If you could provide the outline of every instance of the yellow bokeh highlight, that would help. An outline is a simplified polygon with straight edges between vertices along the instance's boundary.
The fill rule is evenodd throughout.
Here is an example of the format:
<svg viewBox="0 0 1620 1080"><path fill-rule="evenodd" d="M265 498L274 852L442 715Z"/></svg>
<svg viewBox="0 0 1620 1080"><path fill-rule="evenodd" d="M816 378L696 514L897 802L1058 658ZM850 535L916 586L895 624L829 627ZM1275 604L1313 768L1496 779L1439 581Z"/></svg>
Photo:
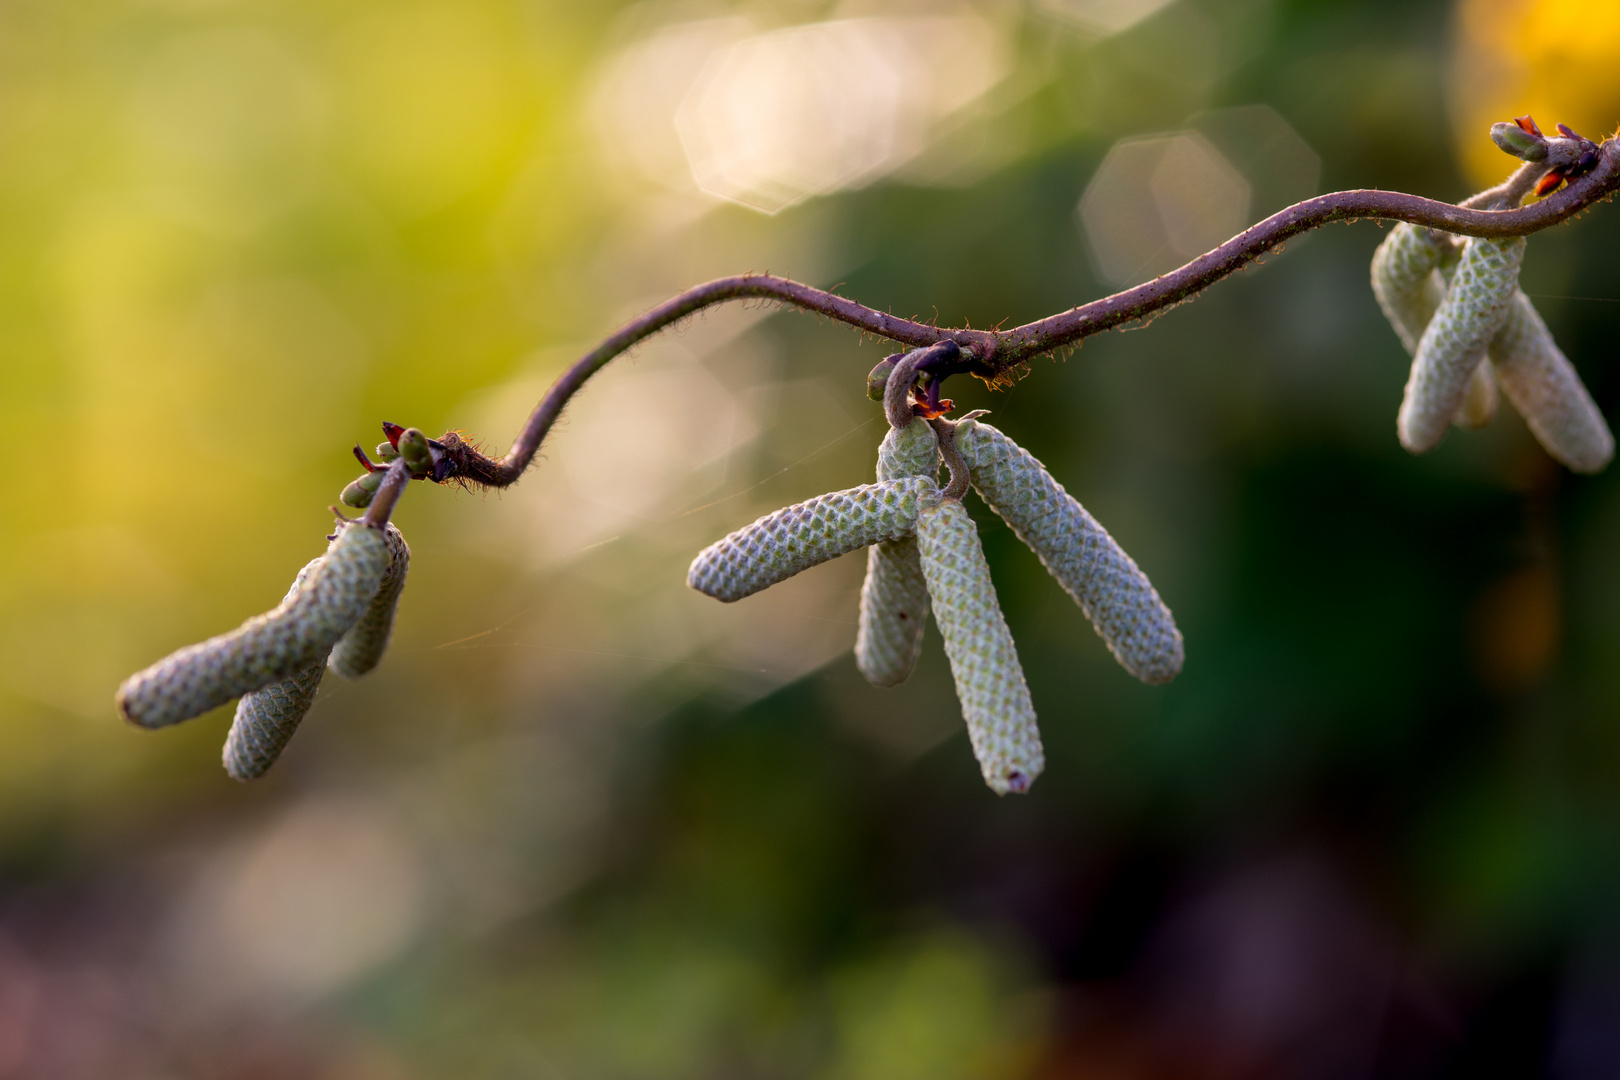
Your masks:
<svg viewBox="0 0 1620 1080"><path fill-rule="evenodd" d="M1495 183L1510 170L1512 162L1486 137L1491 123L1530 113L1548 133L1558 121L1595 140L1600 140L1620 124L1620 69L1612 60L1620 44L1620 6L1606 0L1462 0L1458 9L1452 109L1461 160L1470 177L1480 184Z"/></svg>

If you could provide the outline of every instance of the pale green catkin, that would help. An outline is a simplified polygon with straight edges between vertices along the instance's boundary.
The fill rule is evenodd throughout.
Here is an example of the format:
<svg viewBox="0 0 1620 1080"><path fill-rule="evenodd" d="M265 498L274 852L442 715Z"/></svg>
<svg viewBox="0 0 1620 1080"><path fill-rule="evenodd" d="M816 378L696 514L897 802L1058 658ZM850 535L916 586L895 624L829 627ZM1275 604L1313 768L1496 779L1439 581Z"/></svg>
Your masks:
<svg viewBox="0 0 1620 1080"><path fill-rule="evenodd" d="M837 556L885 540L897 539L914 532L918 510L938 499L938 484L925 477L877 483L831 493L776 511L731 534L699 553L689 568L688 585L723 602L733 602Z"/></svg>
<svg viewBox="0 0 1620 1080"><path fill-rule="evenodd" d="M1130 673L1148 684L1169 682L1183 668L1185 643L1172 615L1144 573L1093 517L1051 476L1040 462L993 426L967 419L956 426L955 445L968 465L974 487L987 504L1039 558L1043 565L1081 608L1118 662Z"/></svg>
<svg viewBox="0 0 1620 1080"><path fill-rule="evenodd" d="M1371 267L1372 287L1377 301L1409 355L1415 354L1423 332L1445 295L1445 287L1437 271L1450 243L1445 237L1436 237L1429 229L1402 222L1396 225L1375 252Z"/></svg>
<svg viewBox="0 0 1620 1080"><path fill-rule="evenodd" d="M227 774L236 781L245 782L261 778L278 759L312 705L325 669L323 657L294 675L244 695L239 702L233 723L224 746L223 761Z"/></svg>
<svg viewBox="0 0 1620 1080"><path fill-rule="evenodd" d="M261 777L277 759L313 702L325 668L326 656L321 656L309 666L287 678L246 694L241 698L223 750L223 762L228 775L243 783ZM302 589L310 575L324 561L324 556L311 561L300 571L283 602L292 601Z"/></svg>
<svg viewBox="0 0 1620 1080"><path fill-rule="evenodd" d="M250 619L236 630L179 650L126 680L116 694L117 707L126 720L144 727L161 727L200 715L241 695L263 688L303 670L327 653L363 615L381 583L388 563L388 545L380 530L352 523L343 525L324 558L293 597L268 613Z"/></svg>
<svg viewBox="0 0 1620 1080"><path fill-rule="evenodd" d="M916 527L921 566L932 598L934 619L943 639L969 735L985 781L998 794L1025 792L1044 767L1044 756L1032 703L1014 643L1003 616L973 521L958 500L948 499L920 511Z"/></svg>
<svg viewBox="0 0 1620 1080"><path fill-rule="evenodd" d="M1489 240L1469 238L1445 296L1420 339L1398 417L1398 434L1402 445L1415 454L1434 448L1456 417L1468 391L1469 380L1504 321L1513 302L1525 245L1524 239Z"/></svg>
<svg viewBox="0 0 1620 1080"><path fill-rule="evenodd" d="M384 531L389 561L382 582L361 619L341 637L331 653L330 666L335 673L346 679L356 679L370 672L380 661L389 643L397 603L405 585L410 559L410 550L398 528L389 522Z"/></svg>
<svg viewBox="0 0 1620 1080"><path fill-rule="evenodd" d="M1614 439L1602 415L1569 360L1563 355L1530 299L1521 291L1515 293L1510 311L1489 349L1496 376L1503 392L1526 421L1533 434L1549 454L1575 472L1599 473L1614 456Z"/></svg>
<svg viewBox="0 0 1620 1080"><path fill-rule="evenodd" d="M1428 229L1399 222L1376 251L1372 263L1372 284L1375 297L1409 356L1415 353L1421 337L1443 298L1447 287L1445 273L1453 270L1459 254L1453 241ZM1476 429L1486 426L1495 415L1498 402L1497 388L1488 364L1477 364L1454 422L1463 428Z"/></svg>
<svg viewBox="0 0 1620 1080"><path fill-rule="evenodd" d="M878 686L895 686L910 675L920 654L929 607L929 596L921 568L915 536L877 542L869 548L867 570L861 593L855 655L858 668L868 681ZM919 418L903 429L890 429L879 448L877 475L879 482L914 477L937 479L939 460L937 435L926 421Z"/></svg>

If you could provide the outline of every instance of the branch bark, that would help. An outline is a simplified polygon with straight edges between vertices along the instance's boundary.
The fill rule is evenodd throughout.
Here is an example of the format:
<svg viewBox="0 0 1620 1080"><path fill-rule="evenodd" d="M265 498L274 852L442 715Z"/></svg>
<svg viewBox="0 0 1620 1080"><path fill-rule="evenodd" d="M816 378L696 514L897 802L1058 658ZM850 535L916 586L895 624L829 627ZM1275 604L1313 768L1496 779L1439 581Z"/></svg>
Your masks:
<svg viewBox="0 0 1620 1080"><path fill-rule="evenodd" d="M1077 344L1088 336L1146 318L1193 298L1206 287L1269 253L1277 253L1288 239L1332 222L1371 219L1403 221L1453 234L1493 238L1526 235L1557 225L1620 190L1620 138L1604 142L1596 166L1544 200L1529 206L1508 210L1478 210L1396 192L1356 189L1319 196L1290 206L1177 269L1139 286L1003 332L940 327L888 315L846 298L780 277L755 273L719 279L690 289L627 324L562 373L532 413L508 454L500 460L481 459L476 479L491 486L504 487L520 478L570 398L609 361L655 333L712 305L739 299L771 299L842 322L914 349L949 340L961 347L961 357L952 371L993 379L1036 356Z"/></svg>

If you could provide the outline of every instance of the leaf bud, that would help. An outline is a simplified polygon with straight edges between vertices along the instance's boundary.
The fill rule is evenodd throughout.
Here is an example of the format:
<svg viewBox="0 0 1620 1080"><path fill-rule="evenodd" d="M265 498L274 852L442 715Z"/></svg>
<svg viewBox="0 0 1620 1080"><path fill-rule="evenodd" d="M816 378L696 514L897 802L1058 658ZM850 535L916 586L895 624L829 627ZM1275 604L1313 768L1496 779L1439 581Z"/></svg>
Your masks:
<svg viewBox="0 0 1620 1080"><path fill-rule="evenodd" d="M400 456L398 451L391 442L385 441L378 444L375 449L376 457L381 461L390 461Z"/></svg>
<svg viewBox="0 0 1620 1080"><path fill-rule="evenodd" d="M1548 148L1545 138L1524 130L1518 124L1509 122L1500 122L1492 125L1491 136L1498 147L1509 154L1530 162L1540 162L1548 157Z"/></svg>
<svg viewBox="0 0 1620 1080"><path fill-rule="evenodd" d="M351 482L344 488L340 495L340 500L344 505L354 508L363 509L369 506L373 500L375 489L369 490L365 487L364 482L370 476L375 474L367 474L366 476Z"/></svg>
<svg viewBox="0 0 1620 1080"><path fill-rule="evenodd" d="M886 358L873 367L867 376L867 393L869 398L874 401L880 402L884 400L886 386L889 376L896 364L899 356L892 356Z"/></svg>
<svg viewBox="0 0 1620 1080"><path fill-rule="evenodd" d="M408 428L400 436L398 442L398 451L414 474L427 474L432 472L434 464L428 438L420 429Z"/></svg>

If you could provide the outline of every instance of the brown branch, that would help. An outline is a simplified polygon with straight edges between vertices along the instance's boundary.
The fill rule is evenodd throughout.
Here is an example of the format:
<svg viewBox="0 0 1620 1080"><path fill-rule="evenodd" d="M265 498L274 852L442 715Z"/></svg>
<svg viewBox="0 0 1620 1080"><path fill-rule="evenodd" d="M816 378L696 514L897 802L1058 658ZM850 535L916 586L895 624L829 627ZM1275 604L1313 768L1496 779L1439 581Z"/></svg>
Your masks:
<svg viewBox="0 0 1620 1080"><path fill-rule="evenodd" d="M378 528L386 526L399 497L411 479L411 472L403 457L395 459L387 468L385 475L366 512L359 520L365 525Z"/></svg>
<svg viewBox="0 0 1620 1080"><path fill-rule="evenodd" d="M1061 313L1006 331L941 328L884 314L849 299L783 278L760 273L724 278L690 289L629 323L570 367L548 390L504 459L472 458L445 479L461 477L501 488L518 480L570 398L609 361L660 330L715 304L740 299L774 300L814 312L910 347L924 347L949 339L961 347L961 359L949 372L971 373L991 379L1036 356L1076 344L1087 336L1146 318L1188 300L1213 283L1269 253L1275 253L1286 240L1329 223L1367 218L1407 222L1458 235L1497 238L1530 234L1557 225L1620 190L1620 139L1605 141L1595 167L1543 201L1511 210L1478 210L1396 192L1353 190L1322 195L1288 207L1181 267L1151 281ZM1502 185L1503 189L1530 174L1522 172Z"/></svg>

